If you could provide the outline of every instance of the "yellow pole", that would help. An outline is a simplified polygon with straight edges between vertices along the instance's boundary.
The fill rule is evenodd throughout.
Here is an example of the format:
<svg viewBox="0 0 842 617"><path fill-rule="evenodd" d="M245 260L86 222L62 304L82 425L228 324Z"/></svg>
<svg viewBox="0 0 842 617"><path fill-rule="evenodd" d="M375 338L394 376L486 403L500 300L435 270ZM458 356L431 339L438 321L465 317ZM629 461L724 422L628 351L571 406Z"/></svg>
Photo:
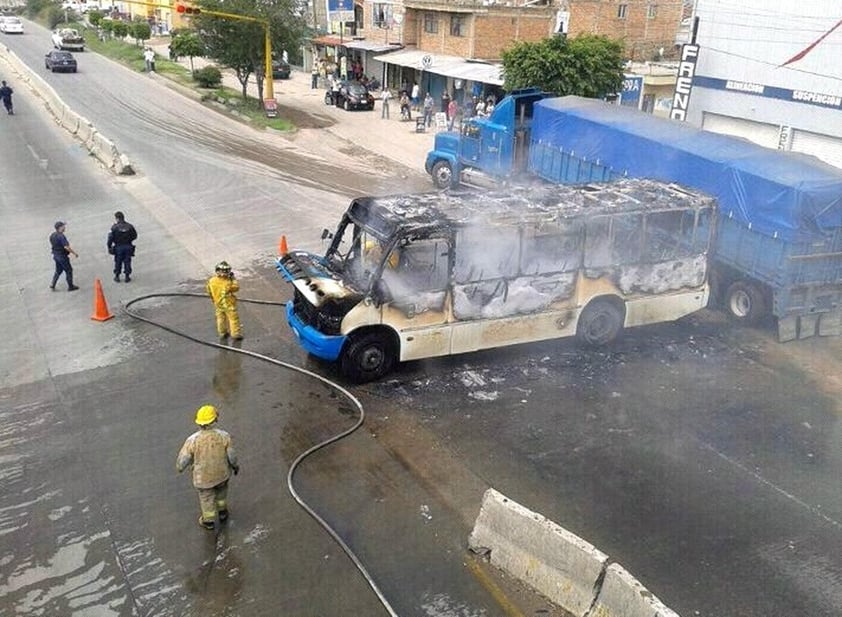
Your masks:
<svg viewBox="0 0 842 617"><path fill-rule="evenodd" d="M274 88L272 72L271 49L269 22L267 20L264 25L265 29L265 99L274 99Z"/></svg>

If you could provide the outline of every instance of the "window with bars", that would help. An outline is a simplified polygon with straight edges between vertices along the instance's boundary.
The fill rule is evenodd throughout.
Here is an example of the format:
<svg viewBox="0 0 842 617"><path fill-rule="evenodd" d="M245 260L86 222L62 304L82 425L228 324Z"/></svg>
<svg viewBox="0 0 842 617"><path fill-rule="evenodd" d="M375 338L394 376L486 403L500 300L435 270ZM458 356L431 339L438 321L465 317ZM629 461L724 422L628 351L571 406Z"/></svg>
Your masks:
<svg viewBox="0 0 842 617"><path fill-rule="evenodd" d="M434 13L424 13L424 33L434 34L438 32L438 16Z"/></svg>
<svg viewBox="0 0 842 617"><path fill-rule="evenodd" d="M619 4L617 8L617 17L620 19L626 19L628 10L628 4Z"/></svg>
<svg viewBox="0 0 842 617"><path fill-rule="evenodd" d="M647 6L647 18L650 19L655 19L657 16L657 5L655 4L651 4Z"/></svg>
<svg viewBox="0 0 842 617"><path fill-rule="evenodd" d="M372 6L372 26L376 28L389 28L392 21L392 5L385 3L374 3Z"/></svg>

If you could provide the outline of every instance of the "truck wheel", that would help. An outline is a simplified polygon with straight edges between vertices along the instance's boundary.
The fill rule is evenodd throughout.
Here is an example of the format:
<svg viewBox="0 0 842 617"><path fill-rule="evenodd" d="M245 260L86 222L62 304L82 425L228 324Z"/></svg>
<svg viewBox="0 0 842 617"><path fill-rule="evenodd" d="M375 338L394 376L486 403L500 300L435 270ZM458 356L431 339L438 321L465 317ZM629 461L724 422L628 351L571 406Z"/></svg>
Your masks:
<svg viewBox="0 0 842 617"><path fill-rule="evenodd" d="M431 171L431 176L435 186L442 190L450 188L453 186L453 171L451 165L448 161L442 160L435 163Z"/></svg>
<svg viewBox="0 0 842 617"><path fill-rule="evenodd" d="M580 316L578 321L576 335L578 340L590 346L598 346L605 345L615 340L622 330L624 316L621 308L611 301L597 299L588 304Z"/></svg>
<svg viewBox="0 0 842 617"><path fill-rule="evenodd" d="M736 322L748 325L757 324L766 314L766 303L762 292L757 285L746 281L736 281L729 286L725 294L724 303L728 316Z"/></svg>
<svg viewBox="0 0 842 617"><path fill-rule="evenodd" d="M385 333L374 331L368 331L356 335L352 334L343 349L340 361L340 369L342 374L352 382L361 383L378 379L388 373L396 363L396 355L393 342Z"/></svg>

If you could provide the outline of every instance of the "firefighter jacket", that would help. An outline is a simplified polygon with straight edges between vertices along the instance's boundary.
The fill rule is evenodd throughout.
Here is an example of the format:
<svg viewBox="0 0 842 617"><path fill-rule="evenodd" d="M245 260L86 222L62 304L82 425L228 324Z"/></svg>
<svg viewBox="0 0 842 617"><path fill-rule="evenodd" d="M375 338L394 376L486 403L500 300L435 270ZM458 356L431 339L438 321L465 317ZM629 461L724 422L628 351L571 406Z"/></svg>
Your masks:
<svg viewBox="0 0 842 617"><path fill-rule="evenodd" d="M192 474L194 487L201 489L212 488L228 480L232 470L238 470L237 457L232 445L231 437L226 431L216 428L202 428L186 439L178 455L176 466L179 473L183 471L192 464L193 468Z"/></svg>
<svg viewBox="0 0 842 617"><path fill-rule="evenodd" d="M239 285L236 279L217 275L209 279L206 286L207 293L210 295L216 307L222 310L232 310L236 308L237 299L235 294L239 291Z"/></svg>

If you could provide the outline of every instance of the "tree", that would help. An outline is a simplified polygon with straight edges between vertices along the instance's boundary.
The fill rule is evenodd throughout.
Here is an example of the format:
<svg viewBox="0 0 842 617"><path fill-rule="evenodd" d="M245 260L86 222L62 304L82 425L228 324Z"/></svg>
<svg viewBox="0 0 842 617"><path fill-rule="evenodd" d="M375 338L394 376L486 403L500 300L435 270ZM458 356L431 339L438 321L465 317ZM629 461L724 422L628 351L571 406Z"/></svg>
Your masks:
<svg viewBox="0 0 842 617"><path fill-rule="evenodd" d="M142 18L137 18L129 25L129 32L133 38L135 38L136 45L140 45L151 37L151 28L148 22Z"/></svg>
<svg viewBox="0 0 842 617"><path fill-rule="evenodd" d="M503 52L502 57L505 90L510 90L534 86L561 96L576 95L593 98L600 98L620 91L623 78L623 47L621 42L602 36L586 34L570 39L562 37L554 37L537 42L520 42Z"/></svg>
<svg viewBox="0 0 842 617"><path fill-rule="evenodd" d="M172 36L170 47L170 53L171 59L175 60L179 57L188 57L190 61L191 74L195 71L193 64L193 57L203 57L206 53L205 46L198 34L192 31L180 30Z"/></svg>
<svg viewBox="0 0 842 617"><path fill-rule="evenodd" d="M129 26L126 22L122 21L114 21L112 28L115 37L119 39L124 39L128 34L129 30Z"/></svg>
<svg viewBox="0 0 842 617"><path fill-rule="evenodd" d="M259 100L263 99L265 57L264 35L265 29L262 23L209 15L205 11L214 11L256 18L269 21L272 50L298 49L306 26L298 10L298 0L202 0L201 5L202 13L193 17L193 23L206 49L207 55L223 66L233 69L242 87L243 100L247 100L247 84L252 72L256 77Z"/></svg>

